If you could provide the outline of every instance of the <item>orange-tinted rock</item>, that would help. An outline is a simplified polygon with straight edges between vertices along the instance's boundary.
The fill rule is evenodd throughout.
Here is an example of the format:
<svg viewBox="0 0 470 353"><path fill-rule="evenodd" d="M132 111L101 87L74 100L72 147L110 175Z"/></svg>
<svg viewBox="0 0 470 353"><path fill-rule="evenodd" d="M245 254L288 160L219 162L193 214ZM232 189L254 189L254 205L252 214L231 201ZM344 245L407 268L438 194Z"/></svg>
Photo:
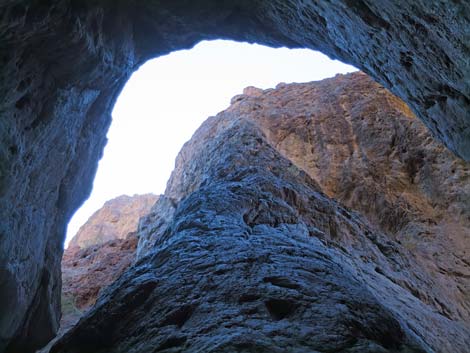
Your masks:
<svg viewBox="0 0 470 353"><path fill-rule="evenodd" d="M114 353L152 351L171 352L258 352L467 353L470 344L469 265L466 259L468 218L468 165L451 156L427 160L414 158L422 148L429 154L442 152L402 102L360 72L318 82L280 86L275 90L249 90L252 94L239 96L230 108L206 120L182 149L164 194L139 225L138 261L101 294L95 306L51 348L53 353L100 352ZM401 212L408 217L382 217L380 212L391 215L400 204L394 203L399 195L410 207ZM446 187L433 197L429 174ZM449 222L455 228L452 234L442 234L437 231ZM380 188L385 201L379 203ZM408 237L418 245L410 247ZM351 206L345 207L335 196ZM447 163L456 170L446 170Z"/></svg>
<svg viewBox="0 0 470 353"><path fill-rule="evenodd" d="M82 249L76 248L65 251L62 263L63 296L68 297L72 297L75 305L78 309L82 311L87 309L94 304L101 288L105 287L114 281L134 260L137 241L137 237L135 232L128 234L128 238L111 240L98 245L93 245Z"/></svg>
<svg viewBox="0 0 470 353"><path fill-rule="evenodd" d="M468 261L470 253L470 163L457 158L431 136L427 129L401 100L373 81L365 74L359 72L313 83L279 85L275 90L269 89L253 97L245 95L229 108L228 112L246 118L260 126L270 142L278 151L311 176L328 196L337 199L350 208L366 216L371 224L380 229L412 251L422 265L433 273L434 286L442 288L456 306L453 310L439 298L417 288L415 294L436 306L445 315L452 314L470 321L470 270Z"/></svg>
<svg viewBox="0 0 470 353"><path fill-rule="evenodd" d="M93 245L82 249L76 246L68 248L64 253L62 261L62 284L61 307L62 314L58 336L47 346L37 353L45 353L49 352L50 347L55 341L75 324L90 307L94 304L101 290L112 283L134 262L137 243L137 237L135 231L128 234L126 238L122 239L118 238L97 245Z"/></svg>
<svg viewBox="0 0 470 353"><path fill-rule="evenodd" d="M222 38L274 46L299 47L319 50L331 57L350 63L363 70L404 99L440 140L461 157L470 161L470 125L468 117L470 102L470 84L468 65L468 15L470 8L469 0L394 0L366 0L308 1L294 0L222 1L218 0L188 1L153 1L7 0L0 3L0 76L1 80L0 125L0 296L0 349L9 352L31 352L48 341L57 330L60 313L60 262L66 225L73 213L89 195L98 161L102 155L114 103L130 75L149 59L177 50L190 48L202 40Z"/></svg>
<svg viewBox="0 0 470 353"><path fill-rule="evenodd" d="M150 193L144 195L135 195L133 196L123 195L108 201L97 211L88 220L79 230L69 243L69 247L87 248L93 245L101 244L114 239L125 239L129 233L136 231L138 224L140 218L148 213L159 197Z"/></svg>
<svg viewBox="0 0 470 353"><path fill-rule="evenodd" d="M62 328L66 327L91 306L95 303L100 290L110 284L119 277L124 270L134 261L137 242L136 232L140 218L149 212L154 203L158 200L158 196L151 194L129 196L123 195L106 202L102 208L95 212L81 228L71 241L69 247L65 250L62 262Z"/></svg>

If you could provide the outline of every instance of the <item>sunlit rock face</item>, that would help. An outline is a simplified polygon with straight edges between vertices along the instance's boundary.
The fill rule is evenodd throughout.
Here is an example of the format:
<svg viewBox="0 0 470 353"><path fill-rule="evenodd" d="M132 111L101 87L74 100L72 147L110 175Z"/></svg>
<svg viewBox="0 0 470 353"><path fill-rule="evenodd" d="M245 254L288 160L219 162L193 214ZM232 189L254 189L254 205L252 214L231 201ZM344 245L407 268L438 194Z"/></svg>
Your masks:
<svg viewBox="0 0 470 353"><path fill-rule="evenodd" d="M158 195L148 194L131 196L123 195L108 201L88 219L86 223L82 225L77 233L71 240L69 244L69 248L77 247L82 249L101 244L110 240L121 239L125 239L130 232L136 232L140 218L148 214L151 208L158 199Z"/></svg>
<svg viewBox="0 0 470 353"><path fill-rule="evenodd" d="M464 159L470 160L468 40L467 36L469 1L362 1L341 0L306 2L298 0L280 1L228 1L204 0L192 2L162 1L49 0L37 1L7 0L0 5L0 76L1 80L0 175L0 350L30 352L53 336L58 327L60 294L60 261L66 224L72 214L89 194L99 158L106 142L106 132L111 121L110 113L116 98L132 72L150 58L192 46L200 40L222 38L253 42L273 46L303 47L320 50L330 56L352 64L366 72L406 101L438 139Z"/></svg>
<svg viewBox="0 0 470 353"><path fill-rule="evenodd" d="M95 306L51 349L53 353L106 352L466 352L470 343L469 266L463 253L468 250L469 208L461 199L469 194L469 164L459 160L430 138L429 133L401 101L360 72L313 83L284 85L270 90L248 89L225 111L207 120L180 152L166 191L140 225L137 263L102 293ZM395 208L399 194L410 209L403 220L398 217L379 217L379 207L385 215ZM429 154L439 152L445 155L422 160L411 173L408 159L422 149ZM447 186L437 197L431 192L436 185L425 181L432 177ZM401 188L386 179L395 175ZM453 234L437 232L446 227L453 230ZM385 196L379 204L378 187ZM345 206L331 197L339 198L350 207ZM456 169L447 171L442 163Z"/></svg>
<svg viewBox="0 0 470 353"><path fill-rule="evenodd" d="M432 272L432 288L440 288L440 293L425 290L410 283L402 284L412 287L415 295L425 302L433 305L443 314L470 322L470 270L468 261L470 252L470 164L455 157L444 146L433 139L429 132L402 101L360 72L312 84L279 85L275 90L253 91L237 97L228 111L255 122L262 129L271 145L316 180L327 195L338 200L350 208L363 214L373 226L379 229L411 251L422 266Z"/></svg>
<svg viewBox="0 0 470 353"><path fill-rule="evenodd" d="M94 304L100 290L114 281L134 260L137 241L136 233L140 218L148 214L151 208L158 199L158 195L146 194L130 196L123 195L108 201L98 210L82 225L77 233L71 240L68 247L64 252L62 264L62 304L65 298L80 311L84 311Z"/></svg>

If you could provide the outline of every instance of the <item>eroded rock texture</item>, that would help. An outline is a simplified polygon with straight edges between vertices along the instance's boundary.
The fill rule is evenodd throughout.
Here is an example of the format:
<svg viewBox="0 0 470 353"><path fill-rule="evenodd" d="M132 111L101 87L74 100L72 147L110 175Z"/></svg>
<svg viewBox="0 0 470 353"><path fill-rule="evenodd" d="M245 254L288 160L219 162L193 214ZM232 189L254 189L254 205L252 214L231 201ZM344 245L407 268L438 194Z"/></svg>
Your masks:
<svg viewBox="0 0 470 353"><path fill-rule="evenodd" d="M132 232L125 238L119 238L95 245L84 248L74 247L66 249L62 260L62 283L60 328L55 338L46 346L36 353L48 353L52 345L80 319L83 315L95 302L101 290L109 285L117 279L134 261L137 244L137 239L136 232Z"/></svg>
<svg viewBox="0 0 470 353"><path fill-rule="evenodd" d="M313 48L361 68L406 101L438 139L463 158L470 160L469 117L468 23L469 3L464 0L445 2L434 0L355 1L345 0L307 2L298 0L281 1L245 0L155 1L7 0L0 5L0 113L0 211L0 350L28 352L46 342L56 331L59 318L60 278L60 262L65 225L72 214L89 194L98 161L106 141L106 132L111 120L110 113L117 95L133 71L148 59L179 49L188 48L203 39L224 38L280 46Z"/></svg>
<svg viewBox="0 0 470 353"><path fill-rule="evenodd" d="M101 289L104 288L116 280L134 261L137 244L137 240L136 231L128 233L127 238L117 238L113 240L109 240L98 245L92 245L82 249L75 247L65 250L62 262L62 313L61 326L67 327L79 317L84 312L95 303Z"/></svg>
<svg viewBox="0 0 470 353"><path fill-rule="evenodd" d="M443 292L434 295L415 287L414 294L426 302L434 302L444 316L449 313L468 321L470 305L470 238L470 164L456 158L440 144L433 140L429 133L404 103L360 72L313 84L280 84L276 90L247 89L244 95L235 97L229 111L254 121L261 127L269 142L279 151L318 182L325 193L366 216L369 222L412 251L421 264L433 273L433 287L440 287ZM442 302L442 297L446 297L458 306L452 309Z"/></svg>
<svg viewBox="0 0 470 353"><path fill-rule="evenodd" d="M252 88L236 98L230 108L205 122L181 151L166 191L140 226L138 261L101 295L93 309L52 348L53 353L101 352L467 352L470 345L469 297L470 267L468 256L469 205L462 200L468 196L469 165L457 159L431 140L430 135L402 102L360 72L309 84L281 85L278 89L262 91ZM397 207L396 195L403 195L403 201L411 209L406 218L380 217L376 208L378 202L386 214ZM422 149L428 153L440 151L444 156L425 158L411 174L408 159ZM437 198L431 191L437 186L425 181L432 177L448 185ZM322 186L327 193L364 212L365 216L344 206L322 192ZM385 180L397 173L400 190ZM450 243L445 257L441 251L446 239ZM420 198L428 203L419 208L410 201L420 202ZM452 223L442 234L435 230ZM422 219L432 215L432 224ZM424 235L414 228L427 229ZM379 186L385 195L379 199ZM396 142L384 146L383 140ZM445 165L452 166L456 170L446 170ZM463 248L457 250L456 239Z"/></svg>
<svg viewBox="0 0 470 353"><path fill-rule="evenodd" d="M62 263L62 303L66 296L73 305L81 311L85 310L95 303L99 291L114 281L134 261L137 242L136 232L140 218L148 214L152 206L158 199L158 195L146 194L130 196L123 195L108 201L88 219L86 223L82 225L77 233L71 240L68 247L64 252Z"/></svg>

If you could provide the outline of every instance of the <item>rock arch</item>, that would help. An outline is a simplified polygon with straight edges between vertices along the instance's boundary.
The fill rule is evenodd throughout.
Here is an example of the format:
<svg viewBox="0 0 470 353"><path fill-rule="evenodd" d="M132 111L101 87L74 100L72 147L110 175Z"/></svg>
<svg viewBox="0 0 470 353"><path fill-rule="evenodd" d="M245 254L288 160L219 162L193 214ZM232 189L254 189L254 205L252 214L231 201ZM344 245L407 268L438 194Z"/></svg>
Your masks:
<svg viewBox="0 0 470 353"><path fill-rule="evenodd" d="M72 213L90 192L94 174L106 140L106 132L111 120L110 111L121 89L133 71L149 59L176 50L190 47L202 40L220 38L260 43L265 45L312 48L360 68L407 102L433 133L460 157L470 161L469 78L468 17L470 6L467 1L457 0L447 3L436 1L386 1L348 0L321 1L283 0L175 1L169 0L121 1L101 0L86 1L76 0L9 0L0 5L0 73L1 77L0 168L0 351L26 342L21 348L27 352L47 341L57 328L60 293L60 257L65 226Z"/></svg>

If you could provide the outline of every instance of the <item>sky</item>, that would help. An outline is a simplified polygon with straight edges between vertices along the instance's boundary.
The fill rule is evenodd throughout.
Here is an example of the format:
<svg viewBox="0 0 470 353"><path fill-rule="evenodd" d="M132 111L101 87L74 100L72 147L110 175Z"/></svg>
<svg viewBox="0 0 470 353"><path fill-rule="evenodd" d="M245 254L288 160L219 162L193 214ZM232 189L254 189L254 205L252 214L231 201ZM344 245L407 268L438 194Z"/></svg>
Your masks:
<svg viewBox="0 0 470 353"><path fill-rule="evenodd" d="M244 87L253 86L265 89L275 87L278 83L303 82L314 81L357 70L353 67L330 59L319 52L303 49L270 48L260 45L218 40L201 42L192 49L179 51L149 61L133 74L118 98L112 114L113 120L107 136L108 141L95 178L91 195L69 222L65 246L84 222L108 200L123 194L131 195L149 193L162 194L173 169L176 156L184 143L188 140L203 121L228 107L232 97L242 93Z"/></svg>

